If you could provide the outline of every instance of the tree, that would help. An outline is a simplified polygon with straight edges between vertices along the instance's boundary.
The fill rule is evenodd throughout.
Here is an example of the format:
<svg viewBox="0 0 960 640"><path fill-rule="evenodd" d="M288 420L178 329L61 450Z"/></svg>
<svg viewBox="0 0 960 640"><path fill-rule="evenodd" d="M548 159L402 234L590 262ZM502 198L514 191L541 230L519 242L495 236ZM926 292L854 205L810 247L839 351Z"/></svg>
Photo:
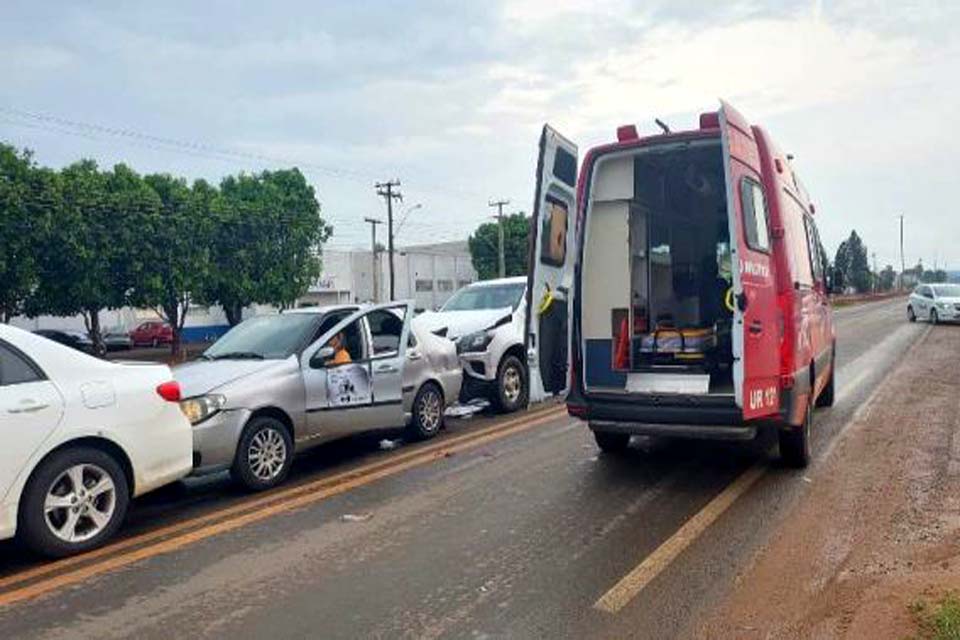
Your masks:
<svg viewBox="0 0 960 640"><path fill-rule="evenodd" d="M221 197L213 217L224 230L212 238L211 247L213 268L205 292L206 299L223 307L229 323L233 326L240 321L242 309L253 303L271 304L283 308L291 306L320 275L322 245L333 231L320 215L320 206L314 191L299 170L291 169L225 178L221 184Z"/></svg>
<svg viewBox="0 0 960 640"><path fill-rule="evenodd" d="M20 152L11 146L0 144L0 322L7 323L12 317L22 312L36 286L38 277L37 250L40 238L49 228L53 212L59 209L60 190L56 174L50 170L37 168L29 151Z"/></svg>
<svg viewBox="0 0 960 640"><path fill-rule="evenodd" d="M214 226L207 209L212 187L202 181L197 181L191 190L186 181L167 174L147 175L144 180L158 196L160 205L157 211L147 217L142 233L150 241L141 246L137 262L142 265L132 289L131 302L136 305L153 307L173 330L171 352L175 357L180 355L183 329L189 308L197 293L202 291L210 269L210 244Z"/></svg>
<svg viewBox="0 0 960 640"><path fill-rule="evenodd" d="M136 267L131 263L132 251L130 237L137 233L135 216L140 206L149 206L150 199L138 175L124 165L118 165L113 172L102 173L93 160L82 160L64 169L60 174L62 193L62 205L54 211L54 220L38 245L38 284L26 308L31 315L48 314L65 316L82 314L87 331L97 351L103 348L99 315L102 310L122 307L126 304L131 274Z"/></svg>
<svg viewBox="0 0 960 640"><path fill-rule="evenodd" d="M522 212L504 216L504 251L506 276L525 275L528 267L529 235L530 220ZM482 223L469 238L468 243L473 265L481 280L499 277L499 235L498 222Z"/></svg>
<svg viewBox="0 0 960 640"><path fill-rule="evenodd" d="M866 246L854 229L848 239L842 242L838 248L834 262L834 267L841 275L843 286L851 286L858 292L865 292L870 290L873 276L870 270Z"/></svg>
<svg viewBox="0 0 960 640"><path fill-rule="evenodd" d="M897 275L892 265L886 265L884 269L879 273L878 280L878 287L880 291L889 291L893 289L895 285Z"/></svg>

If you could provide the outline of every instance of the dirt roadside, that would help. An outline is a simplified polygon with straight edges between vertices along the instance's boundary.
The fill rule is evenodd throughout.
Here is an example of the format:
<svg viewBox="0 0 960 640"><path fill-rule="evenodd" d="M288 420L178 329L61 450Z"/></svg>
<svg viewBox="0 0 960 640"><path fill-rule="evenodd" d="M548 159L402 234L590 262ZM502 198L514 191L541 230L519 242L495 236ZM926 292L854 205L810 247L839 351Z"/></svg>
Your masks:
<svg viewBox="0 0 960 640"><path fill-rule="evenodd" d="M729 596L699 624L692 635L698 638L840 638L902 639L918 633L908 606L919 599L934 600L950 590L960 591L960 326L936 326L922 339L884 382L870 404L850 424L827 459L808 472L809 489L766 546L740 574Z"/></svg>

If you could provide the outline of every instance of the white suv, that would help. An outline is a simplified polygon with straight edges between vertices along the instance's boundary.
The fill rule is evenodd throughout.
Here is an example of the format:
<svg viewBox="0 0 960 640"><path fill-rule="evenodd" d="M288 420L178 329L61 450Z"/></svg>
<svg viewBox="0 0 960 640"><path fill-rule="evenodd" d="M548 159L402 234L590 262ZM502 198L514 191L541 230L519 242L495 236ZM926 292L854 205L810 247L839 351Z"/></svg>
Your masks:
<svg viewBox="0 0 960 640"><path fill-rule="evenodd" d="M909 321L926 320L935 325L941 321L960 321L960 284L936 283L918 285L908 300L907 314Z"/></svg>
<svg viewBox="0 0 960 640"><path fill-rule="evenodd" d="M426 312L416 319L431 331L455 341L464 372L464 381L461 394L462 400L480 396L488 397L500 411L511 412L525 407L529 397L529 380L524 348L524 303L527 280L526 276L520 276L479 282L460 289L436 312Z"/></svg>

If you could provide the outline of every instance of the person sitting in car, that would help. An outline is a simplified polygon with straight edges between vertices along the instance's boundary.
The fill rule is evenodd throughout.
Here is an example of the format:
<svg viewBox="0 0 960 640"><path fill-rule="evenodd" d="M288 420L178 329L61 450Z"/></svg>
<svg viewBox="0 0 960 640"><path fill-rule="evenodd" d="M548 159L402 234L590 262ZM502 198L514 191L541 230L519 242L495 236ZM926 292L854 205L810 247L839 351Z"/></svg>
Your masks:
<svg viewBox="0 0 960 640"><path fill-rule="evenodd" d="M330 363L334 365L347 364L352 362L352 358L348 350L345 345L346 341L342 331L331 338L329 344L334 350L334 355Z"/></svg>

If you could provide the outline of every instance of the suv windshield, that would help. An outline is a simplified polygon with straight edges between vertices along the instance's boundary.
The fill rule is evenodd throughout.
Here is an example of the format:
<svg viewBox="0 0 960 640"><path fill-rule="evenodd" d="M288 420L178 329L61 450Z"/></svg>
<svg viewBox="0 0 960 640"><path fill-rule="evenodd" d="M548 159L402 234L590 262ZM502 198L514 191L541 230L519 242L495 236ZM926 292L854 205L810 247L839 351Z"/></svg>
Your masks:
<svg viewBox="0 0 960 640"><path fill-rule="evenodd" d="M239 324L224 335L203 354L207 359L283 359L293 354L309 335L315 325L317 315L306 313L286 313L288 314L267 315L251 318Z"/></svg>
<svg viewBox="0 0 960 640"><path fill-rule="evenodd" d="M499 285L484 285L467 287L454 294L442 307L440 311L460 311L507 308L516 309L522 299L526 286L524 282Z"/></svg>
<svg viewBox="0 0 960 640"><path fill-rule="evenodd" d="M932 287L934 290L937 297L948 297L946 298L960 297L960 285L938 285Z"/></svg>

